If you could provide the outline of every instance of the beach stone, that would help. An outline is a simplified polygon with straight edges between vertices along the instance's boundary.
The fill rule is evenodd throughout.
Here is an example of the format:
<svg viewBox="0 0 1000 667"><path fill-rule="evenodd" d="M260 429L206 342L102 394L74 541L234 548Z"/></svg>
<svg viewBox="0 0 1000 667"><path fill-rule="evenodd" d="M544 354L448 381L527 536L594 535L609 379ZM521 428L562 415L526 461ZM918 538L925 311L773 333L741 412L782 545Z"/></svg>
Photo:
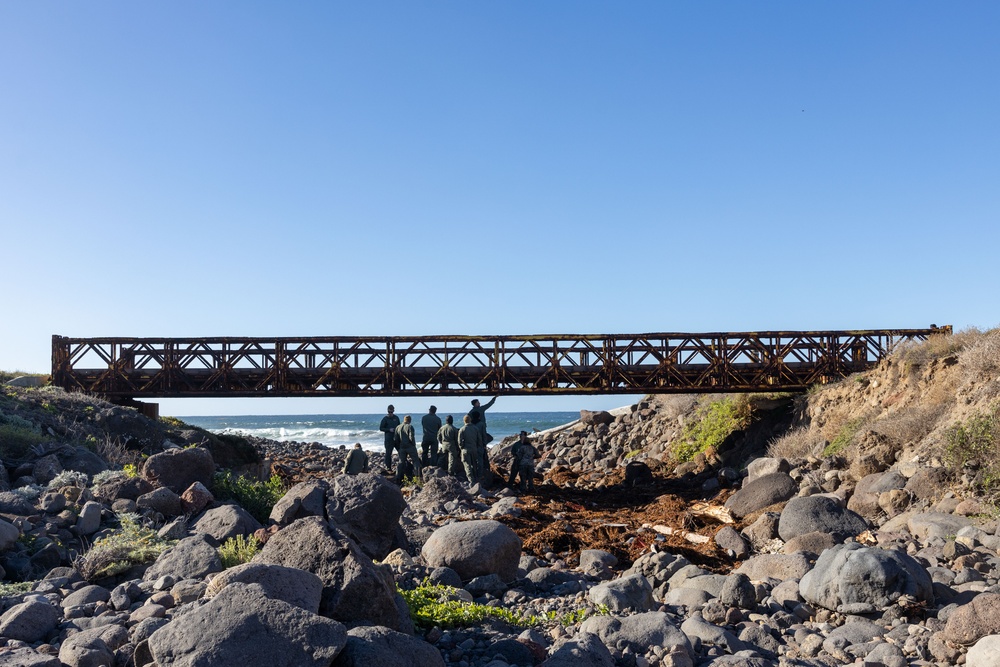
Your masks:
<svg viewBox="0 0 1000 667"><path fill-rule="evenodd" d="M8 550L15 545L20 537L20 529L13 524L0 518L0 552Z"/></svg>
<svg viewBox="0 0 1000 667"><path fill-rule="evenodd" d="M184 449L172 449L149 457L142 465L141 476L155 486L164 486L179 494L197 481L210 489L215 471L215 463L209 450L199 447L192 447Z"/></svg>
<svg viewBox="0 0 1000 667"><path fill-rule="evenodd" d="M681 631L690 639L696 639L703 644L721 647L732 653L744 650L746 646L733 634L724 628L707 622L697 613L691 616L681 624Z"/></svg>
<svg viewBox="0 0 1000 667"><path fill-rule="evenodd" d="M667 650L677 646L690 657L692 648L687 636L671 621L668 614L657 610L625 616L599 615L590 616L580 625L580 632L597 635L605 646L627 647L634 652L642 654L651 646L660 646Z"/></svg>
<svg viewBox="0 0 1000 667"><path fill-rule="evenodd" d="M216 595L227 586L233 583L258 584L269 598L283 601L313 613L319 613L323 589L323 582L316 574L297 568L251 562L232 567L220 573L213 578L205 591L205 596L209 598Z"/></svg>
<svg viewBox="0 0 1000 667"><path fill-rule="evenodd" d="M65 609L69 607L91 604L99 601L103 602L109 600L111 596L111 592L107 589L98 585L89 585L78 589L66 596L62 601L61 606Z"/></svg>
<svg viewBox="0 0 1000 667"><path fill-rule="evenodd" d="M240 535L247 536L264 527L240 505L228 503L208 510L192 526L192 531L208 534L220 543Z"/></svg>
<svg viewBox="0 0 1000 667"><path fill-rule="evenodd" d="M741 532L747 539L753 547L759 549L778 537L778 523L780 518L780 514L775 512L767 512L759 516L751 525L744 528Z"/></svg>
<svg viewBox="0 0 1000 667"><path fill-rule="evenodd" d="M848 500L847 508L872 521L879 516L880 512L878 501L881 494L892 490L901 489L905 486L907 479L894 470L883 473L875 473L864 476L856 485L854 492Z"/></svg>
<svg viewBox="0 0 1000 667"><path fill-rule="evenodd" d="M868 524L861 516L843 507L836 501L828 496L814 495L794 498L789 501L781 513L778 525L779 536L786 542L798 536L817 531L832 534L842 539L848 536L855 536L868 529Z"/></svg>
<svg viewBox="0 0 1000 667"><path fill-rule="evenodd" d="M379 626L362 626L348 630L345 648L333 662L331 667L444 667L445 663L439 650L423 639Z"/></svg>
<svg viewBox="0 0 1000 667"><path fill-rule="evenodd" d="M798 491L798 484L785 472L776 472L761 476L747 483L727 500L724 506L734 518L738 520L766 507L789 499Z"/></svg>
<svg viewBox="0 0 1000 667"><path fill-rule="evenodd" d="M836 540L834 536L828 533L816 531L795 537L785 543L782 552L787 554L799 552L810 554L818 555L827 549L836 545Z"/></svg>
<svg viewBox="0 0 1000 667"><path fill-rule="evenodd" d="M628 609L641 612L650 610L654 605L652 589L646 578L639 574L635 573L592 587L588 593L589 600L596 605L605 605L613 612L619 612Z"/></svg>
<svg viewBox="0 0 1000 667"><path fill-rule="evenodd" d="M46 485L64 470L62 465L58 458L54 453L49 455L39 458L34 464L30 475L41 485Z"/></svg>
<svg viewBox="0 0 1000 667"><path fill-rule="evenodd" d="M433 584L442 585L457 588L462 588L463 583L461 577L453 569L446 567L436 567L430 571L428 578L429 582Z"/></svg>
<svg viewBox="0 0 1000 667"><path fill-rule="evenodd" d="M872 622L861 619L855 619L831 631L823 643L823 650L835 655L849 646L867 643L884 635L885 630Z"/></svg>
<svg viewBox="0 0 1000 667"><path fill-rule="evenodd" d="M948 486L947 484L949 475L946 469L942 467L921 467L907 482L904 488L917 498L923 500L934 500L943 495Z"/></svg>
<svg viewBox="0 0 1000 667"><path fill-rule="evenodd" d="M615 667L615 662L609 650L596 635L585 632L581 633L557 645L547 660L541 663L540 667Z"/></svg>
<svg viewBox="0 0 1000 667"><path fill-rule="evenodd" d="M362 473L355 475L341 475L335 478L327 495L326 510L329 520L355 541L362 550L371 558L380 560L399 546L400 518L406 506L401 490L382 476L369 473Z"/></svg>
<svg viewBox="0 0 1000 667"><path fill-rule="evenodd" d="M280 600L269 599L258 584L232 583L205 604L186 612L152 634L147 641L156 664L180 667L193 667L210 664L214 667L245 667L249 665L267 665L277 667L317 666L328 667L345 645L347 636L344 626L339 622L313 614Z"/></svg>
<svg viewBox="0 0 1000 667"><path fill-rule="evenodd" d="M196 481L189 486L180 496L183 513L192 515L200 512L210 505L215 499L213 495L205 485L200 482Z"/></svg>
<svg viewBox="0 0 1000 667"><path fill-rule="evenodd" d="M94 490L95 497L106 504L110 504L117 500L128 500L135 501L141 496L153 490L153 484L141 477L113 479L101 485Z"/></svg>
<svg viewBox="0 0 1000 667"><path fill-rule="evenodd" d="M81 509L75 525L76 530L82 535L91 535L100 529L101 521L102 505L94 501L87 501Z"/></svg>
<svg viewBox="0 0 1000 667"><path fill-rule="evenodd" d="M719 595L719 600L722 604L743 609L753 610L757 608L756 591L748 576L737 572L730 575L726 578Z"/></svg>
<svg viewBox="0 0 1000 667"><path fill-rule="evenodd" d="M60 667L63 665L57 657L41 653L31 648L24 647L0 652L0 667Z"/></svg>
<svg viewBox="0 0 1000 667"><path fill-rule="evenodd" d="M955 536L961 529L971 525L971 520L965 517L936 512L925 512L907 515L906 526L911 535L925 541L934 538L946 539Z"/></svg>
<svg viewBox="0 0 1000 667"><path fill-rule="evenodd" d="M768 474L783 473L787 474L790 470L790 466L787 460L783 458L761 457L750 462L747 467L747 471L746 484L753 481Z"/></svg>
<svg viewBox="0 0 1000 667"><path fill-rule="evenodd" d="M103 626L85 630L69 636L61 645L59 652L59 660L67 667L113 667L115 658L114 651L128 642L128 632L125 627L111 623Z"/></svg>
<svg viewBox="0 0 1000 667"><path fill-rule="evenodd" d="M823 552L817 561L815 567L803 576L800 585L800 593L807 602L847 614L870 613L883 610L904 594L929 603L933 602L933 584L927 571L911 557L902 552L862 546L853 542L836 546Z"/></svg>
<svg viewBox="0 0 1000 667"><path fill-rule="evenodd" d="M465 580L488 574L497 574L508 583L516 578L518 564L521 554L521 539L508 527L493 520L475 520L448 524L435 530L422 548L421 553L429 567L451 567Z"/></svg>
<svg viewBox="0 0 1000 667"><path fill-rule="evenodd" d="M298 519L310 516L325 517L326 492L327 486L324 482L312 481L298 483L291 487L274 506L270 514L270 521L280 526L288 525Z"/></svg>
<svg viewBox="0 0 1000 667"><path fill-rule="evenodd" d="M351 539L319 517L307 517L298 520L274 534L252 562L298 568L314 574L324 583L319 612L323 615L347 623L367 622L400 630L410 630L409 617L401 618L397 605L395 584L390 570L385 567L376 567Z"/></svg>
<svg viewBox="0 0 1000 667"><path fill-rule="evenodd" d="M612 554L604 550L596 549L585 549L580 552L580 569L583 573L600 578L606 578L610 576L613 567L617 565L618 559Z"/></svg>
<svg viewBox="0 0 1000 667"><path fill-rule="evenodd" d="M807 557L801 553L793 554L762 554L754 556L747 560L733 572L744 574L752 581L762 581L768 578L772 578L782 581L793 579L801 579L806 573L812 569L812 565Z"/></svg>
<svg viewBox="0 0 1000 667"><path fill-rule="evenodd" d="M136 506L141 510L150 510L159 513L168 518L177 517L183 513L183 507L181 499L174 491L167 487L160 487L140 496L136 501Z"/></svg>
<svg viewBox="0 0 1000 667"><path fill-rule="evenodd" d="M211 573L223 571L223 567L218 552L213 544L209 542L209 537L203 534L196 534L182 540L159 556L156 560L146 571L143 577L144 581L155 581L165 576L170 576L176 581L185 579L202 578Z"/></svg>
<svg viewBox="0 0 1000 667"><path fill-rule="evenodd" d="M47 603L33 600L15 605L9 609L0 616L0 636L30 643L38 642L55 630L61 619L61 614L59 608Z"/></svg>
<svg viewBox="0 0 1000 667"><path fill-rule="evenodd" d="M739 560L746 558L750 554L749 546L744 537L731 526L726 525L717 532L714 538L716 545L722 549L732 553L732 557Z"/></svg>
<svg viewBox="0 0 1000 667"><path fill-rule="evenodd" d="M1000 635L992 635L981 638L976 644L970 648L966 656L966 667L1000 667Z"/></svg>
<svg viewBox="0 0 1000 667"><path fill-rule="evenodd" d="M31 515L35 510L31 503L26 500L20 495L11 491L0 492L0 513L12 515L27 516Z"/></svg>
<svg viewBox="0 0 1000 667"><path fill-rule="evenodd" d="M994 593L981 593L973 598L969 603L960 606L951 613L943 630L944 638L953 643L965 646L975 643L985 636L1000 634L1000 594Z"/></svg>
<svg viewBox="0 0 1000 667"><path fill-rule="evenodd" d="M706 605L712 598L711 594L702 589L680 587L669 590L664 597L665 604L678 607L685 607L689 609L700 609Z"/></svg>

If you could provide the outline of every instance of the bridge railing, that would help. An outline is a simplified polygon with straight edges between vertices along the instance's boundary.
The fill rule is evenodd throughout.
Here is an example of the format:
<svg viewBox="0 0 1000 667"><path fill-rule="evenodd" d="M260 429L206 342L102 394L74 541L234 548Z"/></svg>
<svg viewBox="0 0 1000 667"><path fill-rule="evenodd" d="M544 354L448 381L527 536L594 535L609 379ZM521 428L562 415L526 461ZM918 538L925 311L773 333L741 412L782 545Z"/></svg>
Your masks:
<svg viewBox="0 0 1000 667"><path fill-rule="evenodd" d="M67 390L94 393L113 399L200 396L363 396L370 395L587 394L668 393L802 390L813 384L829 382L872 367L901 343L951 333L951 326L926 329L794 332L701 333L660 333L625 335L577 335L249 338L243 337L191 338L71 338L53 335L53 382Z"/></svg>

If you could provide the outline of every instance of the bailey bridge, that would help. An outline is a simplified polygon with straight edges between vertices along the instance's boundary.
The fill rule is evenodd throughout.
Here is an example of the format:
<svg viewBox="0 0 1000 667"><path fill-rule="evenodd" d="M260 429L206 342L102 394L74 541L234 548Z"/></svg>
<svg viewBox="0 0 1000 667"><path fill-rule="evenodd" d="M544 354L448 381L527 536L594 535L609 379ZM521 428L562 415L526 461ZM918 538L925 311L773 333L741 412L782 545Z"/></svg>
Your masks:
<svg viewBox="0 0 1000 667"><path fill-rule="evenodd" d="M74 338L55 335L52 340L52 382L68 391L84 392L127 404L143 397L286 397L309 396L349 397L370 396L619 394L802 391L812 385L828 383L874 366L900 344L952 333L951 325L926 329L579 335L431 336L143 338Z"/></svg>

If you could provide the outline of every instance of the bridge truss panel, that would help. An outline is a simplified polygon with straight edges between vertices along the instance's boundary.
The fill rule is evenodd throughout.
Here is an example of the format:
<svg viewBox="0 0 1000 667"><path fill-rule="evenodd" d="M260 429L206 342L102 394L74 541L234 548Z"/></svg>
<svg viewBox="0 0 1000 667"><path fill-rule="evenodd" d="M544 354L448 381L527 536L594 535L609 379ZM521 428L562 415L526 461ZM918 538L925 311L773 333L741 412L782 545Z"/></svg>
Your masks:
<svg viewBox="0 0 1000 667"><path fill-rule="evenodd" d="M874 366L899 345L951 333L951 327L925 329L799 332L683 333L589 335L243 338L71 338L53 335L53 382L67 390L99 394L115 400L146 397L175 397L471 395L608 394L793 391L836 380Z"/></svg>

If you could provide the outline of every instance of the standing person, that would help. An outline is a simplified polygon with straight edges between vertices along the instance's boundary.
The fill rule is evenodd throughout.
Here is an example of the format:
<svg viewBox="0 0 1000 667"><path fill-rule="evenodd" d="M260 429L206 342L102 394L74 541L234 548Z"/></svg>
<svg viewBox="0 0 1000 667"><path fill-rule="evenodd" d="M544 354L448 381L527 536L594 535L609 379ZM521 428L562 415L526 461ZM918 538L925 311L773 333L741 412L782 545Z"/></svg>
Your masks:
<svg viewBox="0 0 1000 667"><path fill-rule="evenodd" d="M394 405L387 405L387 415L383 417L378 428L384 433L384 441L385 453L384 466L387 471L391 470L392 454L395 447L395 435L396 429L400 424L399 417L394 414Z"/></svg>
<svg viewBox="0 0 1000 667"><path fill-rule="evenodd" d="M485 415L486 411L494 405L499 396L495 396L486 405L481 405L478 399L471 400L472 408L468 414L473 417L473 422L477 424L483 437L484 444L487 444L489 440L487 437L487 424ZM476 420L475 414L480 415Z"/></svg>
<svg viewBox="0 0 1000 667"><path fill-rule="evenodd" d="M449 414L446 418L445 423L438 432L437 438L440 445L440 451L442 459L441 463L452 476L458 476L462 469L461 454L458 439L459 430L453 425L453 417Z"/></svg>
<svg viewBox="0 0 1000 667"><path fill-rule="evenodd" d="M482 473L482 457L480 452L482 436L477 426L472 423L472 418L468 414L463 417L464 424L458 432L458 442L461 449L461 456L464 469L470 485L479 481Z"/></svg>
<svg viewBox="0 0 1000 667"><path fill-rule="evenodd" d="M421 458L421 462L423 466L439 464L438 457L438 432L442 425L441 419L436 414L437 409L435 405L430 405L428 414L422 417L421 423L422 427Z"/></svg>
<svg viewBox="0 0 1000 667"><path fill-rule="evenodd" d="M418 478L421 476L421 466L415 440L415 432L411 422L411 418L408 414L396 429L399 451L399 457L397 466L396 481L402 482L406 468L406 461L408 457L412 462L414 476Z"/></svg>
<svg viewBox="0 0 1000 667"><path fill-rule="evenodd" d="M519 452L519 463L520 487L521 493L530 492L534 492L534 483L533 479L534 471L534 459L538 457L537 451L533 445L528 441L526 432L521 431L524 440Z"/></svg>
<svg viewBox="0 0 1000 667"><path fill-rule="evenodd" d="M369 468L369 461L367 453L362 448L361 443L356 443L353 448L349 452L344 464L343 473L350 475L355 475L362 472L368 472Z"/></svg>
<svg viewBox="0 0 1000 667"><path fill-rule="evenodd" d="M513 488L520 469L520 457L522 446L528 442L526 431L522 430L519 435L519 440L514 443L511 450L512 459L507 483L508 487ZM523 482L523 476L521 481Z"/></svg>

